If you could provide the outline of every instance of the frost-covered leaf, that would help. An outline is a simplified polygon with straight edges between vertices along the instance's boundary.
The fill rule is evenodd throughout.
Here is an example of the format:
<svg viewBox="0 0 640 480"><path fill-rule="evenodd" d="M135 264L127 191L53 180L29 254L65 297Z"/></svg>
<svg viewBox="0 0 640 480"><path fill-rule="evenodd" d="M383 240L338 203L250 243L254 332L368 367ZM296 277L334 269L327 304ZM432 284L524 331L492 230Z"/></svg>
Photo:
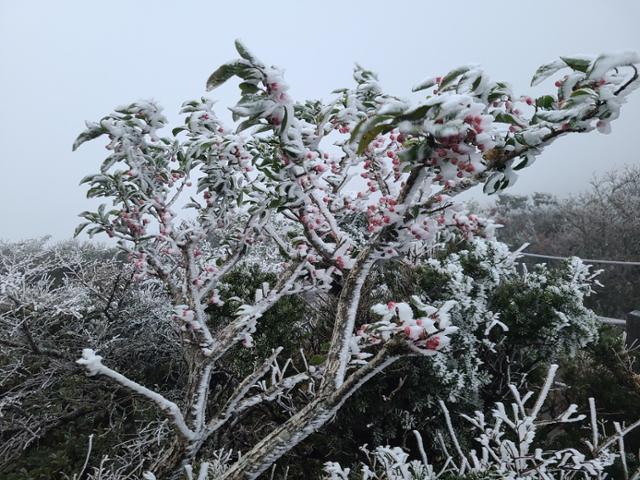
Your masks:
<svg viewBox="0 0 640 480"><path fill-rule="evenodd" d="M496 193L500 188L500 184L504 178L504 174L501 172L495 172L487 179L483 188L483 193L490 195Z"/></svg>
<svg viewBox="0 0 640 480"><path fill-rule="evenodd" d="M255 65L260 62L256 58L240 40L236 38L235 43L235 47L239 55L244 59L250 62Z"/></svg>
<svg viewBox="0 0 640 480"><path fill-rule="evenodd" d="M439 86L439 90L444 90L449 86L457 79L462 75L470 70L470 66L461 66L451 71L443 77L441 82Z"/></svg>
<svg viewBox="0 0 640 480"><path fill-rule="evenodd" d="M239 74L246 66L243 62L236 60L222 65L210 75L207 81L206 86L207 91L210 91L218 87L223 84L232 77Z"/></svg>
<svg viewBox="0 0 640 480"><path fill-rule="evenodd" d="M76 139L73 144L72 149L74 151L81 145L86 142L97 138L106 133L106 130L98 123L86 122L87 129L80 134Z"/></svg>
<svg viewBox="0 0 640 480"><path fill-rule="evenodd" d="M575 58L569 57L560 57L563 62L568 66L574 70L579 71L585 73L589 67L591 63L591 59L585 58L573 57Z"/></svg>
<svg viewBox="0 0 640 480"><path fill-rule="evenodd" d="M359 155L363 154L371 142L380 134L386 133L392 130L394 127L393 125L385 124L375 125L373 128L367 130L362 136L358 146L357 152Z"/></svg>
<svg viewBox="0 0 640 480"><path fill-rule="evenodd" d="M634 65L640 63L640 56L635 52L631 51L627 51L616 54L605 54L598 56L587 73L587 78L592 79L600 79L609 71L615 68L623 66Z"/></svg>
<svg viewBox="0 0 640 480"><path fill-rule="evenodd" d="M84 222L80 224L75 228L73 236L76 237L88 226L92 223L90 222Z"/></svg>
<svg viewBox="0 0 640 480"><path fill-rule="evenodd" d="M496 114L495 113L495 118L496 122L503 123L505 123L513 125L521 125L521 122L516 119L512 114L504 113L500 113L500 112Z"/></svg>
<svg viewBox="0 0 640 480"><path fill-rule="evenodd" d="M535 86L539 84L546 79L558 71L568 66L563 60L558 60L553 62L540 66L536 71L531 81L531 86Z"/></svg>
<svg viewBox="0 0 640 480"><path fill-rule="evenodd" d="M435 77L434 77L427 79L418 84L413 87L412 86L412 91L415 92L427 89L436 85L437 81Z"/></svg>

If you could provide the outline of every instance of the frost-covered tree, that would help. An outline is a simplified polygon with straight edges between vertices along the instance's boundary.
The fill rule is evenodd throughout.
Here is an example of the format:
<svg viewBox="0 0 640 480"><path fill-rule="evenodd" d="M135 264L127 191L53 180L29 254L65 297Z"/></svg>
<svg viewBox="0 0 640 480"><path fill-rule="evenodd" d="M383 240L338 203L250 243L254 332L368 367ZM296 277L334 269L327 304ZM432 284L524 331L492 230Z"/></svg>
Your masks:
<svg viewBox="0 0 640 480"><path fill-rule="evenodd" d="M91 196L111 201L81 215L87 220L77 229L112 236L129 256L138 280L157 279L163 283L174 309L168 319L182 331L182 352L189 366L182 398L177 402L111 368L112 360L87 347L78 361L90 375L104 376L155 404L172 423L176 435L172 447L151 469L161 477L193 462L222 429L237 423L249 410L270 402L287 409L289 417L246 451L222 474L225 479L256 478L283 455L330 419L353 392L399 358L415 355L442 356L455 329L448 315L457 298L432 303L426 298L402 298L375 308L369 323L356 329L355 320L364 283L379 265L391 259L418 262L427 260L431 249L454 234L470 239L492 235L492 224L461 208L455 196L482 182L486 193L500 191L515 181L515 171L530 165L545 147L564 134L594 130L607 131L627 94L638 86L637 56L631 53L562 59L539 68L532 82L536 84L566 67L570 73L556 82L556 93L538 98L515 97L506 83L492 81L478 66L466 66L419 84L414 91L429 91L417 104L383 93L374 73L357 66L354 88L337 90L333 102L293 101L280 69L263 64L240 43L235 43L241 58L218 67L206 84L210 91L235 76L240 77L241 100L232 108L234 128L225 127L213 112L213 100L204 99L184 103L185 124L164 137L159 130L168 123L154 102L141 102L122 107L96 123L89 123L74 145L105 135L109 152L98 173L85 178ZM332 288L340 289L330 344L323 364L307 368L305 358L279 360L279 348L266 358L256 358L255 370L233 388L223 392L213 379L222 359L240 345L250 349L262 316L283 297ZM261 287L228 318L211 317L209 307L235 300L221 296L221 285L234 266L257 245L271 245L280 252L278 281ZM290 403L291 391L303 391L308 399L301 404ZM176 213L181 206L192 212L191 216Z"/></svg>

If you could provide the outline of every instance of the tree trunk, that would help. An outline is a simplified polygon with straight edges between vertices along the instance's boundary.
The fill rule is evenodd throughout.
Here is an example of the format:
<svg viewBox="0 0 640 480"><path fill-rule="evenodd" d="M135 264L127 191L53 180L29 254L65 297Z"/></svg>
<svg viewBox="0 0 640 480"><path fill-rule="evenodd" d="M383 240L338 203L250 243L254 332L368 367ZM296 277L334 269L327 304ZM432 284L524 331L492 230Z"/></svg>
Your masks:
<svg viewBox="0 0 640 480"><path fill-rule="evenodd" d="M285 454L321 427L331 418L347 399L354 392L370 379L396 360L399 356L391 356L391 348L384 348L366 365L362 367L347 378L340 388L332 392L328 391L321 391L315 399L287 421L272 432L257 444L226 472L221 480L247 480L256 478Z"/></svg>

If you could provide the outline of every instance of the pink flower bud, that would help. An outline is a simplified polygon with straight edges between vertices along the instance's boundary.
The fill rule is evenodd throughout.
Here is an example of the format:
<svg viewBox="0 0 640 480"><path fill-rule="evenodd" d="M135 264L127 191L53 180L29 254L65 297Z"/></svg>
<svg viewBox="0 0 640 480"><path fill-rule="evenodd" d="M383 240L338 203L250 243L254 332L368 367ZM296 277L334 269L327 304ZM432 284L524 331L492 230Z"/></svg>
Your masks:
<svg viewBox="0 0 640 480"><path fill-rule="evenodd" d="M440 339L437 335L433 337L429 338L425 343L426 348L430 350L436 350L440 345Z"/></svg>

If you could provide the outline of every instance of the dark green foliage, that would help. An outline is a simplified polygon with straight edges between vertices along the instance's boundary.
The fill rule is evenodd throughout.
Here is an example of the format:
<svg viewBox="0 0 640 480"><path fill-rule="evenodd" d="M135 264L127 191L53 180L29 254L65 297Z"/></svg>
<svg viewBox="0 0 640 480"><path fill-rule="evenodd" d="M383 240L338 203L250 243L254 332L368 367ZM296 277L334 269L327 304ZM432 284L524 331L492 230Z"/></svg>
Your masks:
<svg viewBox="0 0 640 480"><path fill-rule="evenodd" d="M603 326L600 332L600 340L579 352L573 360L564 364L562 372L563 381L571 386L563 394L563 401L585 405L585 400L589 397L595 398L600 419L610 422L617 421L629 424L640 418L640 351L637 347L630 349L625 345L619 327ZM628 451L634 453L640 449L640 433L636 430L624 439Z"/></svg>
<svg viewBox="0 0 640 480"><path fill-rule="evenodd" d="M239 379L253 372L255 358L260 359L268 357L274 348L283 347L282 358L299 356L299 349L305 345L313 336L312 325L306 324L302 321L306 308L306 304L303 298L293 296L283 298L264 314L259 323L259 328L254 340L255 345L250 348L237 347L226 357L238 370ZM225 283L220 289L222 298L236 297L238 301L230 301L221 306L212 306L207 310L214 325L223 324L230 319L241 304L252 302L254 293L265 282L274 285L277 281L277 274L261 272L256 264L242 267L230 273L225 279Z"/></svg>

